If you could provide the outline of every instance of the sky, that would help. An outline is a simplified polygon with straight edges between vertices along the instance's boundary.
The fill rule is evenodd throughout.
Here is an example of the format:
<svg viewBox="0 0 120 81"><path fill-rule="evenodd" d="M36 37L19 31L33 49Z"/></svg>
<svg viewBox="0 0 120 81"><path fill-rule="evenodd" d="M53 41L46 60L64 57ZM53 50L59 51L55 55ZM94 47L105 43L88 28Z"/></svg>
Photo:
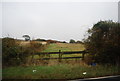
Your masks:
<svg viewBox="0 0 120 81"><path fill-rule="evenodd" d="M101 20L109 20L118 21L118 3L116 2L73 2L68 1L64 2L53 2L55 1L49 2L48 1L42 2L16 2L12 1L14 2L4 2L0 3L0 11L2 8L2 12L0 12L0 16L2 13L2 19L0 20L0 24L2 27L2 35L0 32L0 34L3 37L9 36L11 37L18 38L22 38L22 36L26 34L29 35L30 35L31 39L41 38L44 39L51 39L63 41L69 41L70 39L81 40L85 37L84 36L89 28L93 28L91 27L96 23Z"/></svg>
<svg viewBox="0 0 120 81"><path fill-rule="evenodd" d="M120 14L120 2L119 0L118 7L118 14ZM118 15L118 21L120 24L120 15Z"/></svg>

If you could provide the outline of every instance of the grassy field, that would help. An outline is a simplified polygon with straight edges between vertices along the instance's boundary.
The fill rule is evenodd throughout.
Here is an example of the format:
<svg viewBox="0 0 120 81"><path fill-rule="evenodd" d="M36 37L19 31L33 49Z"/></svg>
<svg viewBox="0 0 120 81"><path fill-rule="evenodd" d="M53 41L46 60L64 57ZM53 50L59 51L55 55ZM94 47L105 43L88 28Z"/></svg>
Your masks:
<svg viewBox="0 0 120 81"><path fill-rule="evenodd" d="M95 77L110 75L115 75L120 73L120 72L118 72L119 67L118 69L118 67L110 66L94 66L92 67L83 65L75 64L74 65L70 64L56 64L58 65L46 66L36 66L22 67L20 66L16 67L12 67L4 69L3 70L3 80L4 78L13 79L22 79L20 78L25 79L73 79L80 78ZM83 72L86 72L86 75L83 74ZM33 70L36 70L34 73Z"/></svg>
<svg viewBox="0 0 120 81"><path fill-rule="evenodd" d="M59 50L64 51L81 51L85 49L84 47L85 46L81 44L77 44L63 43L52 43L54 44L50 44L48 47L48 48L45 49L44 52L58 52Z"/></svg>
<svg viewBox="0 0 120 81"><path fill-rule="evenodd" d="M63 43L55 43L48 45L48 47L44 50L42 51L45 52L59 52L59 50L64 51L62 52L67 51L81 51L85 49L84 47L85 46L81 44L77 44ZM69 55L62 55L62 57L70 57L81 56L81 54L69 54L71 55L67 54ZM56 54L51 54L51 57L57 57L60 55ZM39 56L37 55L35 55L34 58L39 58Z"/></svg>
<svg viewBox="0 0 120 81"><path fill-rule="evenodd" d="M89 66L87 65L79 59L79 60L75 61L77 60L72 59L70 60L62 60L62 62L60 62L57 60L48 60L47 62L43 60L42 61L38 61L41 63L37 65L37 64L30 65L26 66L22 66L12 67L4 68L2 72L3 74L3 80L4 78L11 79L74 79L79 78L96 77L110 75L115 75L120 74L120 70L119 67L115 66L104 66L100 65L94 66ZM48 45L48 47L44 50L42 51L45 52L58 52L59 50L64 51L78 51L82 50L81 51L85 49L84 46L85 45L79 44L75 44L59 43L53 44L55 43ZM76 54L72 55L62 55L65 57L76 56L80 56L80 54ZM52 55L52 57L58 57L58 55ZM39 58L39 56L35 55L34 58ZM83 72L87 71L86 75L83 74ZM32 71L34 70L35 72ZM41 64L42 63L44 64Z"/></svg>

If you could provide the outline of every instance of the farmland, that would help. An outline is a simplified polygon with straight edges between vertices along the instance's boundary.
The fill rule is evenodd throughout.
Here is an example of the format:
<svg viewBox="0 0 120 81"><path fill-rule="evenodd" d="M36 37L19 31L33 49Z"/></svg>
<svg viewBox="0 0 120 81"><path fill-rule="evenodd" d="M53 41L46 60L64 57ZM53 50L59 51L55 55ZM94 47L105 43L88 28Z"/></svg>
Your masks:
<svg viewBox="0 0 120 81"><path fill-rule="evenodd" d="M41 61L39 62L43 62L38 65L19 66L10 67L6 68L3 69L3 78L12 79L22 79L20 78L25 79L72 79L79 78L96 77L110 75L115 75L120 73L119 70L120 69L116 66L111 66L103 65L105 66L101 65L91 66L86 64L82 61L80 59L77 61L73 59L71 60L61 60L63 61L59 63L57 60ZM64 51L76 51L85 50L84 45L80 44L76 44L62 43L53 43L51 44L50 44L46 47L47 48L42 51L45 52L58 52L59 50ZM54 55L51 56L53 57L58 57L58 56L54 54ZM67 55L70 56L77 56L77 54L73 54L75 55ZM83 72L87 72L86 76L85 74L84 76ZM38 56L34 56L34 58L39 58ZM43 64L45 63L47 62L47 64Z"/></svg>
<svg viewBox="0 0 120 81"><path fill-rule="evenodd" d="M77 44L63 43L53 43L49 45L48 45L46 49L41 52L59 52L59 49L61 52L72 51L83 51L85 49L83 44ZM68 57L81 56L80 54L73 54L75 55L72 54L68 55L70 54L66 55L63 55L63 57ZM51 57L58 57L58 54L51 54ZM39 56L37 55L34 56L35 58L39 58Z"/></svg>
<svg viewBox="0 0 120 81"><path fill-rule="evenodd" d="M85 49L84 47L85 46L81 44L77 44L63 43L52 43L54 44L50 44L47 49L44 50L44 52L56 52L60 50L63 51L81 51Z"/></svg>

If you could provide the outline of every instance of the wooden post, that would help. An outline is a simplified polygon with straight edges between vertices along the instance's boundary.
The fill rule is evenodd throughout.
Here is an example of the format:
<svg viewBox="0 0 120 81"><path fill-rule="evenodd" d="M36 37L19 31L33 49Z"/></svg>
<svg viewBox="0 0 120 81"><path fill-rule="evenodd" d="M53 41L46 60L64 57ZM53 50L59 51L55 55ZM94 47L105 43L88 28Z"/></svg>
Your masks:
<svg viewBox="0 0 120 81"><path fill-rule="evenodd" d="M39 58L41 58L40 54L39 53Z"/></svg>
<svg viewBox="0 0 120 81"><path fill-rule="evenodd" d="M33 63L34 54L32 52L31 62Z"/></svg>
<svg viewBox="0 0 120 81"><path fill-rule="evenodd" d="M48 54L49 58L50 60L50 54Z"/></svg>
<svg viewBox="0 0 120 81"><path fill-rule="evenodd" d="M82 60L84 60L84 57L85 53L83 53L82 56Z"/></svg>
<svg viewBox="0 0 120 81"><path fill-rule="evenodd" d="M75 60L77 63L77 58Z"/></svg>
<svg viewBox="0 0 120 81"><path fill-rule="evenodd" d="M61 50L59 50L59 62L61 62Z"/></svg>
<svg viewBox="0 0 120 81"><path fill-rule="evenodd" d="M62 51L60 55L61 55L60 59L61 57L61 62L62 60Z"/></svg>

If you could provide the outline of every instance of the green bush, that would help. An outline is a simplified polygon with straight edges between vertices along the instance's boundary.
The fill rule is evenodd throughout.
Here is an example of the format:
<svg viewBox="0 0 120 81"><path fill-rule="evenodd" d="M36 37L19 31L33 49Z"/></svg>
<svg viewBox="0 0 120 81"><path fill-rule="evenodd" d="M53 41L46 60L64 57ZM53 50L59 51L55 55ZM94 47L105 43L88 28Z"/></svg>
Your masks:
<svg viewBox="0 0 120 81"><path fill-rule="evenodd" d="M25 46L19 45L21 44L16 42L19 41L12 38L3 38L2 41L2 54L3 60L2 58L3 66L8 66L19 65L26 64L30 56L35 54L35 53L43 50L44 48L44 46L42 44L38 43L37 43L34 41L29 41L31 42L27 45Z"/></svg>
<svg viewBox="0 0 120 81"><path fill-rule="evenodd" d="M13 38L3 38L2 41L2 57L3 67L5 65L9 66L7 65L16 65L17 64L19 60L18 59L18 54L20 54L20 46L18 46Z"/></svg>
<svg viewBox="0 0 120 81"><path fill-rule="evenodd" d="M29 56L30 52L29 53L30 48L25 48L21 46L17 43L16 44L16 40L12 38L10 38L6 37L8 38L3 38L2 41L2 58L3 66L8 66L19 65L25 63L27 57Z"/></svg>
<svg viewBox="0 0 120 81"><path fill-rule="evenodd" d="M96 62L104 64L108 63L113 64L120 64L120 50L119 52L120 48L120 23L118 23L110 21L101 21L99 22L93 26L93 28L88 30L89 35L87 39L85 41L85 46L88 51L89 51L90 55L91 57L92 55L92 59Z"/></svg>
<svg viewBox="0 0 120 81"><path fill-rule="evenodd" d="M75 40L71 39L69 43L75 43Z"/></svg>

